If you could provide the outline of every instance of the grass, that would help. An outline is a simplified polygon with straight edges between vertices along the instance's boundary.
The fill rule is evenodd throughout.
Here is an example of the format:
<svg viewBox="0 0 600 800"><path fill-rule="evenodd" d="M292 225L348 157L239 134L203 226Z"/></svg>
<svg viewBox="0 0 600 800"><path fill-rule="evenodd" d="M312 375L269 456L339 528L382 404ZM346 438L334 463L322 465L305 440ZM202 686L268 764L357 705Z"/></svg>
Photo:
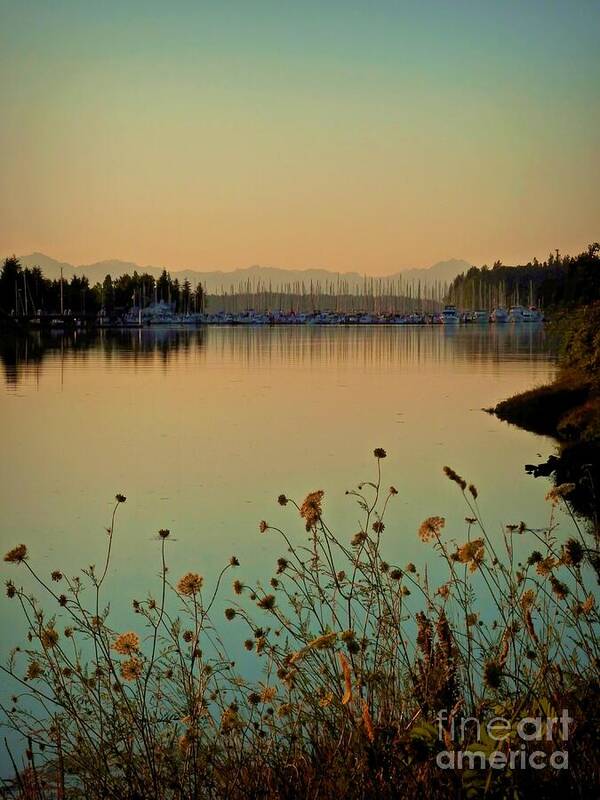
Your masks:
<svg viewBox="0 0 600 800"><path fill-rule="evenodd" d="M256 534L272 541L274 568L263 584L247 584L234 556L211 581L192 570L171 582L167 559L170 531L157 532L159 583L147 601L132 600L139 624L129 632L112 628L105 587L123 495L117 495L103 564L72 578L59 572L43 575L24 544L15 546L4 558L13 572L5 590L24 620L25 643L13 651L4 671L14 694L3 709L5 724L23 737L26 764L12 752L15 775L4 783L4 796L29 799L138 798L190 800L197 798L464 798L588 797L600 794L598 703L600 699L600 646L596 597L598 547L571 515L571 536L559 541L555 515L559 503L570 513L571 484L553 488L548 495L548 525L541 531L521 522L505 526L501 537L491 538L480 515L477 489L448 467L444 472L464 498L466 515L461 539L450 537L443 517L428 517L414 534L421 539L426 563L437 556L445 567L445 580L433 586L427 568L385 561L385 542L396 527L390 511L398 493L381 479L385 450L376 449L374 477L348 493L363 519L357 531L337 532L326 516L324 492L314 490L300 503L281 495L277 501L291 513L291 532L262 521ZM258 680L240 674L235 663L241 649L255 656ZM465 749L480 753L483 760L442 769L440 758L455 758ZM37 584L44 603L30 595L17 580L24 569ZM232 650L224 644L223 625L231 625L239 642ZM490 766L513 752L518 756L510 768L496 769ZM526 759L534 752L547 766L535 770ZM231 597L223 616L217 611L222 594ZM530 735L535 719L543 726L543 738ZM560 720L563 708L570 717L567 734ZM502 736L495 736L498 717L505 721Z"/></svg>

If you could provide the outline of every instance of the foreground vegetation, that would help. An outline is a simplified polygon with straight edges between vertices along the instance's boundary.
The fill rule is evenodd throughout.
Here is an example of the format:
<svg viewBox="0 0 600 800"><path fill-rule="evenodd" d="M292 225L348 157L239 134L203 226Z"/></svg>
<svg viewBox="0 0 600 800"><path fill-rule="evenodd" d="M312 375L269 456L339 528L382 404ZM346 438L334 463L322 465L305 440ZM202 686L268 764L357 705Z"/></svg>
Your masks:
<svg viewBox="0 0 600 800"><path fill-rule="evenodd" d="M27 626L27 643L13 652L6 668L14 696L4 708L5 722L27 742L26 768L11 750L16 777L5 785L5 796L25 798L318 798L485 797L518 798L590 797L600 794L598 703L600 699L599 618L592 586L597 583L597 548L571 515L569 537L559 541L555 517L560 503L570 515L571 484L553 489L548 496L548 525L540 531L517 519L492 538L479 513L477 488L447 466L444 471L464 497L466 518L459 538L441 516L428 517L413 535L421 538L426 562L435 554L445 566L445 579L431 583L430 570L385 561L385 539L398 533L388 518L398 490L384 487L381 472L385 451L376 449L376 478L347 493L358 505L363 520L357 532L336 532L325 517L323 491L312 491L300 505L281 494L277 501L299 519L294 533L261 521L258 533L273 542L273 573L267 584L247 584L234 555L211 582L192 570L172 582L168 569L169 530L157 532L160 582L154 595L132 602L140 623L128 632L112 628L105 588L123 495L117 495L103 563L71 578L59 570L43 575L23 543L4 556L14 573L5 586L8 598L19 607ZM242 676L234 661L243 647L256 661L255 675ZM440 754L450 760L466 749L480 753L480 760L441 768ZM222 593L232 598L224 613L228 641L239 640L239 645L226 647L218 617ZM25 570L46 598L43 605L20 585ZM533 754L545 761L544 769L532 766L527 759ZM496 768L514 752L518 756L511 766ZM561 722L565 709L570 719L567 730Z"/></svg>

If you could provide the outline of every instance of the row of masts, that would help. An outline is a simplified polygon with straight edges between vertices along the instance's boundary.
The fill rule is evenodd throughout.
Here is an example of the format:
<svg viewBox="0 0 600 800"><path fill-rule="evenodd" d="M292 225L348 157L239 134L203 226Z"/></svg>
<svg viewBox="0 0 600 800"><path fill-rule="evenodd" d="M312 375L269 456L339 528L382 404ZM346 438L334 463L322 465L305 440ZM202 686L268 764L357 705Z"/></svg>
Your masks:
<svg viewBox="0 0 600 800"><path fill-rule="evenodd" d="M210 313L221 311L228 313L237 313L250 310L261 312L277 310L298 313L309 313L315 311L329 311L337 313L351 313L359 311L370 313L410 313L414 311L436 312L441 308L448 290L448 284L440 281L429 283L411 280L378 278L365 278L362 284L350 282L339 277L335 280L317 281L295 281L275 286L270 282L259 280L246 280L227 286L223 284L215 291L205 294L205 310Z"/></svg>
<svg viewBox="0 0 600 800"><path fill-rule="evenodd" d="M508 308L512 306L528 305L530 307L540 306L544 304L539 302L531 279L526 289L517 283L509 289L504 279L495 284L478 280L474 280L466 286L462 283L450 286L448 294L448 302L455 304L460 309L474 311L480 309Z"/></svg>

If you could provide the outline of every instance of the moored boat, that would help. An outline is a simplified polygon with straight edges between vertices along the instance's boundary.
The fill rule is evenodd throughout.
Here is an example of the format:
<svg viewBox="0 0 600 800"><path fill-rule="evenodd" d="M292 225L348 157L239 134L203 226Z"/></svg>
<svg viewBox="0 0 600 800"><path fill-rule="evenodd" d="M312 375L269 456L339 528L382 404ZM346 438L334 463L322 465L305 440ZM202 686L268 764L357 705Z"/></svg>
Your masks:
<svg viewBox="0 0 600 800"><path fill-rule="evenodd" d="M496 307L492 312L491 317L491 321L497 323L504 323L508 322L509 317L508 313L505 308L500 307Z"/></svg>
<svg viewBox="0 0 600 800"><path fill-rule="evenodd" d="M442 323L447 325L450 324L460 324L460 316L455 305L446 305L443 310L441 315Z"/></svg>

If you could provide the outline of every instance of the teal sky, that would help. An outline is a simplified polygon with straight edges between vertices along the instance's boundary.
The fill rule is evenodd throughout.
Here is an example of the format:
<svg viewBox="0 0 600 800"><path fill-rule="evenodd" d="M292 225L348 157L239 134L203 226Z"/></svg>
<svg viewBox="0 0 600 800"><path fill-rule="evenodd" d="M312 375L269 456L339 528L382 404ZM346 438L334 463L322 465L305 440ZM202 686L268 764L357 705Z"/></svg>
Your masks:
<svg viewBox="0 0 600 800"><path fill-rule="evenodd" d="M176 267L231 268L255 263L385 273L454 256L481 263L500 258L507 263L545 256L551 247L574 252L600 237L598 187L600 172L600 2L226 2L8 2L0 0L0 98L4 115L0 129L0 253L43 251L54 257L79 263L115 257Z"/></svg>

